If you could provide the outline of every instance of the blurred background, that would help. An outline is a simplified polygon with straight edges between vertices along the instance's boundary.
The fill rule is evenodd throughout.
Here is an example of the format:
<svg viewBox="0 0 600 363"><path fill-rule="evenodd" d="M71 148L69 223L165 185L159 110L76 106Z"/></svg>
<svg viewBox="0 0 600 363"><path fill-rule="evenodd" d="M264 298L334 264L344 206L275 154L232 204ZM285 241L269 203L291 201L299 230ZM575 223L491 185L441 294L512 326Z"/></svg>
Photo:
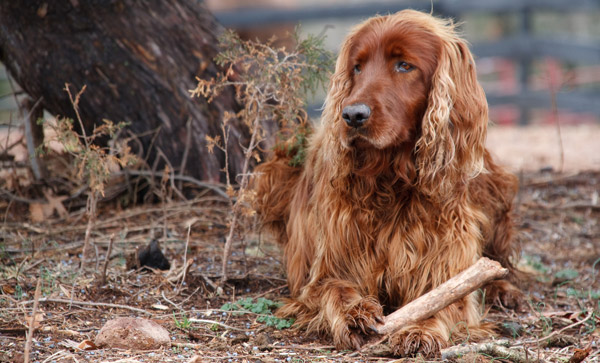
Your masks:
<svg viewBox="0 0 600 363"><path fill-rule="evenodd" d="M430 12L432 8L435 15L454 18L463 24L461 28L475 55L479 77L488 97L492 126L489 137L489 145L501 160L515 169L530 169L548 168L568 170L600 167L600 0L485 0L404 1L312 0L208 0L205 4L223 26L238 30L243 37L265 40L275 35L283 39L301 23L301 33L326 34L326 46L336 54L344 37L352 26L371 16L390 13L409 8ZM0 124L5 125L15 118L16 104L5 70L0 65ZM309 102L308 111L311 116L318 117L324 94L319 94ZM557 149L564 146L564 161L561 166Z"/></svg>

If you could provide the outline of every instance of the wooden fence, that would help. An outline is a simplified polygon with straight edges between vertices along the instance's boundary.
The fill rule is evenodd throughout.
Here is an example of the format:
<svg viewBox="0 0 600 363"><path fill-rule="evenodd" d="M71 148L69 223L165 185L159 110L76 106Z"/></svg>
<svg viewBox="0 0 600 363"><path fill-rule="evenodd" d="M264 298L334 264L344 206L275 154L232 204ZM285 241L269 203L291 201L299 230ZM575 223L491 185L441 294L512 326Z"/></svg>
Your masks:
<svg viewBox="0 0 600 363"><path fill-rule="evenodd" d="M515 63L515 81L519 86L517 91L512 93L487 90L488 100L491 106L510 105L520 110L519 123L523 124L529 121L531 111L537 109L550 109L554 100L559 110L590 114L600 120L600 75L589 80L593 84L585 90L576 88L567 90L557 88L554 93L547 89L532 88L532 63L549 58L574 65L596 65L590 69L600 74L600 39L576 39L565 37L548 37L537 35L532 28L532 20L536 12L555 12L562 13L600 11L600 0L449 0L442 1L399 1L392 3L366 3L351 5L333 5L292 9L254 9L222 11L215 14L222 24L229 27L246 27L272 25L335 19L365 18L372 15L391 13L407 8L430 12L433 4L434 13L441 16L450 16L460 20L466 15L476 13L498 16L512 14L518 17L518 31L501 39L472 44L472 50L478 60L490 57L503 58ZM310 106L308 112L316 116L318 105Z"/></svg>

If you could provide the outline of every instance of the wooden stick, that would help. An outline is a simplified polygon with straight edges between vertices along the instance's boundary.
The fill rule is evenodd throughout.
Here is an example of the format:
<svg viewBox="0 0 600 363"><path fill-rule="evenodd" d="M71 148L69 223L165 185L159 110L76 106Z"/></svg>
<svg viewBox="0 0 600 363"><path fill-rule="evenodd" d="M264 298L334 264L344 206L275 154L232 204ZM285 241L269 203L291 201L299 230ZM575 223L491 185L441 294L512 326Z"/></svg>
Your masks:
<svg viewBox="0 0 600 363"><path fill-rule="evenodd" d="M34 303L31 317L29 323L29 331L26 342L25 346L24 357L24 363L30 363L30 357L32 338L35 331L37 327L37 323L36 316L41 293L41 280L42 279L38 278L36 287L34 295Z"/></svg>
<svg viewBox="0 0 600 363"><path fill-rule="evenodd" d="M106 279L107 267L109 262L115 235L116 234L112 233L109 240L108 248L106 254L106 256L103 267L101 282L102 286L106 284Z"/></svg>
<svg viewBox="0 0 600 363"><path fill-rule="evenodd" d="M475 264L436 288L418 298L392 313L384 318L384 323L376 326L376 329L379 334L390 334L400 329L404 326L429 318L439 311L493 280L504 277L508 274L508 270L502 267L499 262L482 257Z"/></svg>
<svg viewBox="0 0 600 363"><path fill-rule="evenodd" d="M64 304L85 306L89 306L98 308L99 307L106 307L124 309L146 314L150 315L154 315L154 313L146 311L145 310L126 305L116 304L110 303L92 302L71 300L61 299L43 298L39 298L39 302L57 303ZM19 304L26 304L31 303L31 301L24 301Z"/></svg>
<svg viewBox="0 0 600 363"><path fill-rule="evenodd" d="M441 357L443 361L452 360L456 360L470 353L489 355L492 358L499 358L517 363L529 363L535 361L532 359L528 359L523 348L510 348L508 341L503 340L501 341L497 341L474 344L466 345L462 345L450 347L441 351Z"/></svg>

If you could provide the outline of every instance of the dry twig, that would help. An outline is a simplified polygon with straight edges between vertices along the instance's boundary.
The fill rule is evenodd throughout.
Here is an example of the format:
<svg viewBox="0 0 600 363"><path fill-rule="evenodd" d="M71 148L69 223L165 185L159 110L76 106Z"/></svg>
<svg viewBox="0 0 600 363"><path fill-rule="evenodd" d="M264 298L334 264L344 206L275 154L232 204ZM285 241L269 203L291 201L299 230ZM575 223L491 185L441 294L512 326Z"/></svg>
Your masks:
<svg viewBox="0 0 600 363"><path fill-rule="evenodd" d="M595 311L592 310L584 319L576 322L556 331L554 331L550 334L544 337L537 339L533 340L525 341L519 344L529 344L538 343L542 342L562 333L564 331L585 323L587 321L595 315Z"/></svg>
<svg viewBox="0 0 600 363"><path fill-rule="evenodd" d="M470 353L483 354L488 355L493 358L499 358L517 363L528 363L533 361L528 359L523 349L516 348L509 348L509 341L492 341L494 342L489 342L474 344L456 346L450 347L441 351L442 360L454 360L464 356Z"/></svg>
<svg viewBox="0 0 600 363"><path fill-rule="evenodd" d="M186 277L187 269L188 271L188 266L186 266L187 258L187 252L189 244L191 229L191 224L189 224L187 233L186 242L184 248L184 252L183 261L184 267L182 272L182 277L176 291L180 293L181 287L182 287Z"/></svg>
<svg viewBox="0 0 600 363"><path fill-rule="evenodd" d="M40 299L41 291L41 281L38 277L34 298L34 303L31 318L29 322L29 330L25 346L24 357L24 362L29 363L30 359L30 355L32 339L34 333L36 328L37 322L36 315Z"/></svg>
<svg viewBox="0 0 600 363"><path fill-rule="evenodd" d="M108 248L106 254L105 263L104 261L101 283L102 285L106 284L106 277L107 267L110 259L110 255L112 251L113 242L114 242L115 235L116 234L112 233L109 240Z"/></svg>
<svg viewBox="0 0 600 363"><path fill-rule="evenodd" d="M88 302L72 300L46 298L42 298L38 300L41 302L59 303L64 304L85 306L100 307L98 306L116 308L129 310L150 315L154 314L145 310L125 305L108 303L94 302ZM33 301L24 301L20 303L23 304L31 303Z"/></svg>

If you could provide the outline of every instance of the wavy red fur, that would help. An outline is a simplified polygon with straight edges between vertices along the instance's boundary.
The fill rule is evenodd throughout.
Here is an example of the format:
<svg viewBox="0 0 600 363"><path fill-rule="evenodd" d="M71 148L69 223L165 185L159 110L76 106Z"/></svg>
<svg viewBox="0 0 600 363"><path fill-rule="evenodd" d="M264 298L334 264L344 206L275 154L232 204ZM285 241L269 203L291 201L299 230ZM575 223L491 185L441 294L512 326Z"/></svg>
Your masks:
<svg viewBox="0 0 600 363"><path fill-rule="evenodd" d="M371 18L353 29L342 46L331 82L321 123L310 137L306 159L302 168L291 167L288 163L290 157L281 152L256 169L257 208L265 226L273 230L283 246L291 297L280 311L283 316L296 316L298 326L330 335L338 348L358 347L384 313L397 309L467 268L483 255L497 259L508 268L513 254L511 208L517 186L516 179L495 164L484 146L488 119L485 95L477 81L474 62L467 45L456 33L452 22L414 11L406 10L393 15ZM424 354L433 355L467 330L470 338L485 336L490 330L480 324L478 298L472 294L417 325L405 327L390 338L396 355ZM360 127L352 126L341 116L346 107L362 103L371 111L367 121ZM502 280L488 290L508 302L518 297L518 289Z"/></svg>

